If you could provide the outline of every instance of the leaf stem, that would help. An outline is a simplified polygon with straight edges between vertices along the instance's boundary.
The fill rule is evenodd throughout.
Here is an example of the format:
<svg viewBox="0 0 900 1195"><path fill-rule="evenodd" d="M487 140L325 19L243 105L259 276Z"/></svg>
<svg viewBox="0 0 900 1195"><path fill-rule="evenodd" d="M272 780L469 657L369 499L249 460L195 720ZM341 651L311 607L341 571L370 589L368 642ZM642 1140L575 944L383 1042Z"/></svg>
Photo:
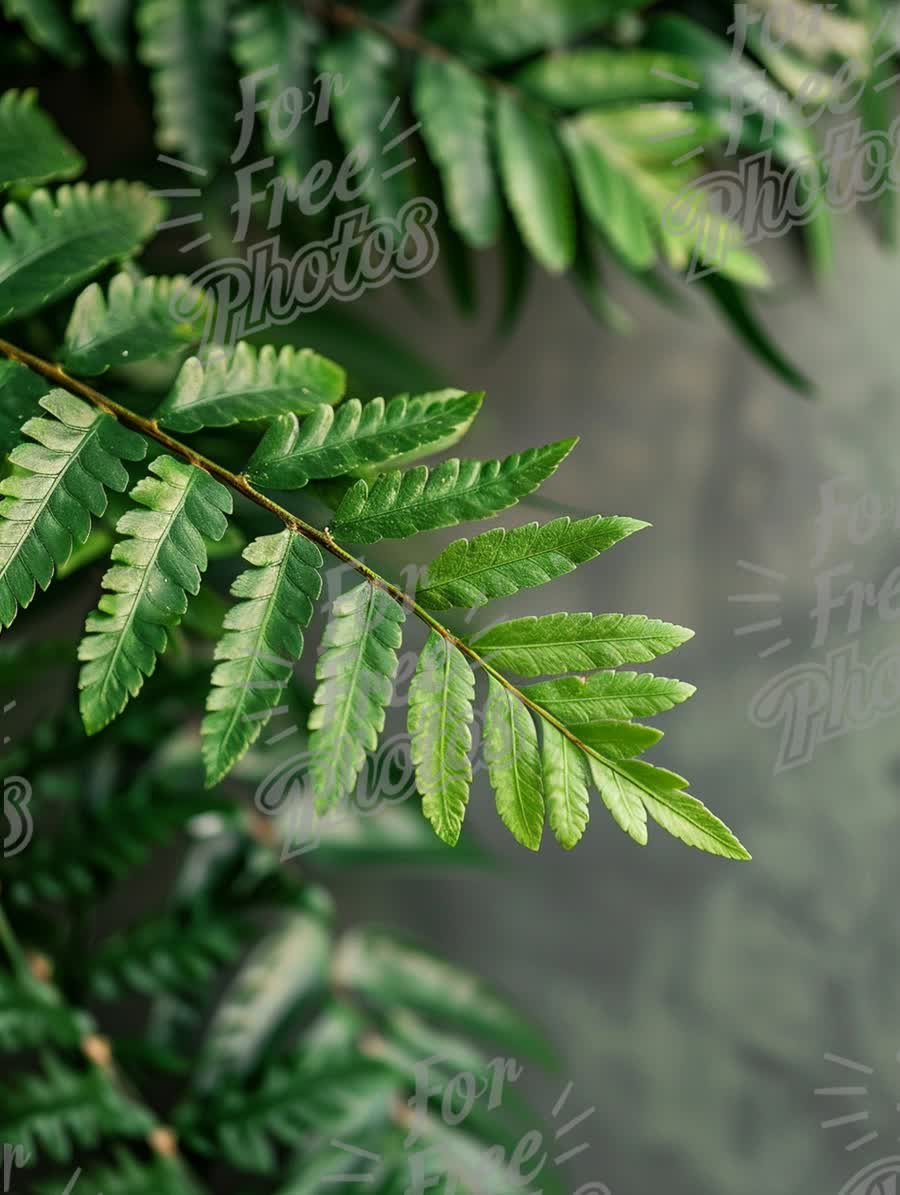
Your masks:
<svg viewBox="0 0 900 1195"><path fill-rule="evenodd" d="M0 338L0 354L27 367L44 378L111 415L124 425L155 441L186 462L201 469L277 518L285 527L303 536L358 572L372 585L381 589L455 647L472 662L514 695L535 714L552 725L580 750L615 769L615 762L581 741L573 731L534 701L486 660L464 640L456 636L400 587L381 576L335 541L328 530L317 528L257 490L243 474L236 474L167 434L154 419L145 418L107 397L86 383L70 376L60 365L49 362Z"/></svg>

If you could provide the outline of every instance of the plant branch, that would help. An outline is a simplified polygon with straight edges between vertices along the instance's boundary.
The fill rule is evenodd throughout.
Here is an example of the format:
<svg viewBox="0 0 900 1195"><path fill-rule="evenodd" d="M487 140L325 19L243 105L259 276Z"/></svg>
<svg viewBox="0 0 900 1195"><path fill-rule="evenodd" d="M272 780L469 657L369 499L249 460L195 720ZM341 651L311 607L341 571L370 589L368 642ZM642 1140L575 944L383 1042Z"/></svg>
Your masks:
<svg viewBox="0 0 900 1195"><path fill-rule="evenodd" d="M358 572L372 585L381 589L400 605L406 608L516 697L535 714L552 725L579 749L618 772L616 762L580 740L573 731L533 700L487 661L464 640L455 635L401 588L381 576L335 541L328 530L316 528L257 490L244 475L234 473L167 434L155 420L143 417L105 396L86 383L72 377L61 368L0 338L0 354L24 365L48 380L90 403L132 429L155 441L186 462L203 470L247 499L269 512L287 528L303 536Z"/></svg>

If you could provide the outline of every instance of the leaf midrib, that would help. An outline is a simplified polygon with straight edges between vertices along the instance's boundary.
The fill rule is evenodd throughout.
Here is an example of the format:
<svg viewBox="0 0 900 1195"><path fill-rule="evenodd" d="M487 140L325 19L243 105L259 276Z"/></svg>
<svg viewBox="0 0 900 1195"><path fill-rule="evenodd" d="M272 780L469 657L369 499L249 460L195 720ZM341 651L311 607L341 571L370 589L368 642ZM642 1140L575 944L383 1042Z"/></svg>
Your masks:
<svg viewBox="0 0 900 1195"><path fill-rule="evenodd" d="M144 567L140 585L136 592L124 627L117 631L113 630L99 632L116 636L115 647L107 658L108 664L99 685L97 700L105 698L107 686L115 671L115 667L127 638L132 632L137 611L145 594L152 570L157 566L157 561L163 545L167 540L176 518L183 510L187 497L193 486L197 474L192 474L183 488L178 504L171 512L166 528L157 541L150 559Z"/></svg>
<svg viewBox="0 0 900 1195"><path fill-rule="evenodd" d="M257 628L253 652L246 656L245 683L239 687L241 691L228 719L227 729L220 735L216 755L217 761L221 760L222 755L233 731L238 714L242 711L251 690L249 684L259 652L260 645L264 641L273 615L278 607L278 601L293 543L292 539L288 541L283 558L275 567L277 571L277 579L262 620Z"/></svg>
<svg viewBox="0 0 900 1195"><path fill-rule="evenodd" d="M522 787L519 766L519 751L518 746L520 737L516 723L515 715L512 705L513 696L509 692L505 692L507 703L507 712L509 717L512 739L511 743L513 758L513 776L518 814L522 828L528 831L530 838L530 828L526 814L525 803L522 794Z"/></svg>

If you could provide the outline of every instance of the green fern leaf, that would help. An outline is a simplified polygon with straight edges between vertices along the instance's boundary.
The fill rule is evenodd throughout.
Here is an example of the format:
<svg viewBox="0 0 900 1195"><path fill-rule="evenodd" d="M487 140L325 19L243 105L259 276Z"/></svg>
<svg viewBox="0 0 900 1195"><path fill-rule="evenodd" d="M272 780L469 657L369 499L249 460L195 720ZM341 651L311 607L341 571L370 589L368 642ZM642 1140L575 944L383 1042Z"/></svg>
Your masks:
<svg viewBox="0 0 900 1195"><path fill-rule="evenodd" d="M310 774L318 812L323 812L351 793L365 761L366 751L375 751L385 720L385 712L391 697L406 611L382 589L366 581L334 600L333 617L326 627L316 670L318 684L309 723Z"/></svg>
<svg viewBox="0 0 900 1195"><path fill-rule="evenodd" d="M465 521L487 518L515 504L551 475L577 442L577 437L509 456L501 461L448 460L431 470L424 466L384 473L371 483L361 479L347 492L337 510L332 530L335 538L357 543L373 543L384 538L404 538L419 532L453 525Z"/></svg>
<svg viewBox="0 0 900 1195"><path fill-rule="evenodd" d="M592 46L561 53L548 54L531 62L516 73L515 83L535 98L559 110L579 110L610 104L620 105L630 101L683 100L691 83L699 85L704 82L704 72L687 55L640 49L606 48Z"/></svg>
<svg viewBox="0 0 900 1195"><path fill-rule="evenodd" d="M87 25L92 39L100 54L110 62L120 66L127 61L129 50L129 25L132 5L130 0L76 0L72 11L75 19Z"/></svg>
<svg viewBox="0 0 900 1195"><path fill-rule="evenodd" d="M542 765L536 730L530 713L522 701L493 678L489 676L489 691L484 713L483 745L491 784L495 791L498 814L520 844L535 852L540 848L545 810Z"/></svg>
<svg viewBox="0 0 900 1195"><path fill-rule="evenodd" d="M0 1140L11 1146L21 1146L28 1155L46 1154L55 1161L64 1162L71 1158L75 1143L82 1148L91 1148L104 1135L142 1137L152 1130L154 1123L149 1114L123 1094L103 1068L93 1067L88 1070L76 1070L53 1055L44 1054L44 1073L32 1072L7 1085L0 1099Z"/></svg>
<svg viewBox="0 0 900 1195"><path fill-rule="evenodd" d="M210 983L220 969L237 958L249 933L249 927L237 917L212 917L201 914L187 920L169 912L140 923L108 938L92 953L90 969L85 976L85 986L91 996L100 1000L115 1000L132 991L142 995L189 994Z"/></svg>
<svg viewBox="0 0 900 1195"><path fill-rule="evenodd" d="M591 722L575 724L573 730L579 742L595 753L611 759L629 759L641 754L657 744L664 737L662 731L655 727L629 721L615 720L600 720Z"/></svg>
<svg viewBox="0 0 900 1195"><path fill-rule="evenodd" d="M187 607L187 593L196 594L208 561L203 536L217 541L224 534L232 504L230 493L203 470L162 455L149 465L154 476L141 479L129 496L144 509L125 512L116 527L123 537L112 549L113 566L104 576L104 586L109 592L100 599L98 610L87 617L85 637L79 647L79 659L83 661L79 682L81 711L87 733L96 733L116 717L154 671L157 656L166 648L166 629L178 625Z"/></svg>
<svg viewBox="0 0 900 1195"><path fill-rule="evenodd" d="M394 218L404 203L412 197L408 167L414 163L401 136L400 120L392 121L398 105L397 90L392 76L396 61L396 53L391 43L378 34L365 30L356 30L328 43L319 57L320 69L331 79L333 120L349 159L350 154L361 177L352 176L353 187L361 186L375 219Z"/></svg>
<svg viewBox="0 0 900 1195"><path fill-rule="evenodd" d="M472 640L480 655L497 667L530 677L565 672L583 672L601 668L617 667L622 664L646 662L677 648L693 636L693 631L640 615L604 614L600 615L559 613L513 620L488 629Z"/></svg>
<svg viewBox="0 0 900 1195"><path fill-rule="evenodd" d="M3 0L3 11L7 17L21 22L31 40L70 65L76 65L82 58L82 47L77 34L70 22L65 8L55 0Z"/></svg>
<svg viewBox="0 0 900 1195"><path fill-rule="evenodd" d="M657 261L657 242L671 268L682 271L692 264L694 256L735 281L750 286L768 286L771 280L761 259L742 247L739 227L715 214L707 192L700 188L691 193L690 202L682 196L682 189L698 177L699 166L678 164L678 159L705 145L715 145L721 135L714 121L698 113L651 106L587 112L565 122L562 136L570 157L578 191L588 215L632 269L645 270ZM670 213L676 204L680 228L673 229Z"/></svg>
<svg viewBox="0 0 900 1195"><path fill-rule="evenodd" d="M246 469L253 484L297 490L311 480L337 477L392 462L399 456L426 450L437 451L467 432L481 405L483 394L449 390L415 397L397 396L386 403L381 397L364 404L352 398L335 410L322 404L300 424L292 414L273 422Z"/></svg>
<svg viewBox="0 0 900 1195"><path fill-rule="evenodd" d="M462 64L423 56L418 61L412 102L422 125L422 135L431 156L440 171L449 218L460 235L473 247L482 248L494 243L499 233L502 211L492 156L490 134L490 93L486 84Z"/></svg>
<svg viewBox="0 0 900 1195"><path fill-rule="evenodd" d="M432 1022L445 1023L482 1037L514 1056L525 1055L541 1062L553 1062L552 1051L540 1033L506 1000L480 979L465 969L435 955L417 944L373 927L351 930L342 937L333 960L332 975L337 986L390 1013L403 1009L418 1011Z"/></svg>
<svg viewBox="0 0 900 1195"><path fill-rule="evenodd" d="M295 110L287 104L290 97L297 97L306 104L314 79L312 52L318 33L313 21L301 10L285 0L268 0L257 7L239 11L232 20L231 50L243 77L257 75L256 93L259 102L267 105L261 122L265 152L278 160L282 177L298 184L315 163L315 144L313 134L315 112L306 112L297 120ZM273 135L272 120L277 112L291 131Z"/></svg>
<svg viewBox="0 0 900 1195"><path fill-rule="evenodd" d="M452 5L442 6L430 28L431 35L461 50L480 63L495 64L508 62L540 50L563 47L570 40L609 23L630 8L642 5L642 0L501 0L458 0Z"/></svg>
<svg viewBox="0 0 900 1195"><path fill-rule="evenodd" d="M502 90L497 97L496 117L498 153L504 190L523 240L537 260L551 272L559 273L569 269L575 260L576 240L575 212L569 172L553 126L543 115L522 102L516 95Z"/></svg>
<svg viewBox="0 0 900 1195"><path fill-rule="evenodd" d="M467 804L472 778L472 766L469 758L472 742L470 727L472 722L475 681L471 669L462 653L444 637L432 630L420 657L409 690L409 713L408 718L412 758L415 767L417 786L423 798L422 810L440 838L453 847L458 841Z"/></svg>
<svg viewBox="0 0 900 1195"><path fill-rule="evenodd" d="M81 1040L94 1029L91 1017L70 1008L56 995L55 990L27 973L16 977L0 973L0 1053L16 1053L33 1048L51 1045L66 1048L76 1048Z"/></svg>
<svg viewBox="0 0 900 1195"><path fill-rule="evenodd" d="M635 786L615 768L591 755L587 758L593 783L611 815L620 828L639 845L646 845L648 840L646 809Z"/></svg>
<svg viewBox="0 0 900 1195"><path fill-rule="evenodd" d="M357 1140L359 1134L375 1126L387 1126L394 1106L403 1091L399 1074L382 1063L359 1056L346 1063L324 1068L305 1067L302 1055L284 1058L266 1068L258 1084L246 1088L231 1086L203 1100L188 1100L174 1111L175 1128L191 1149L224 1161L241 1171L276 1176L280 1165L276 1145L285 1145L296 1152L311 1131L327 1139Z"/></svg>
<svg viewBox="0 0 900 1195"><path fill-rule="evenodd" d="M113 1150L113 1161L109 1164L96 1165L89 1169L79 1169L78 1187L103 1195L202 1195L201 1189L193 1180L179 1159L156 1153L148 1160L140 1159L132 1152L119 1147ZM36 1195L60 1195L72 1181L72 1175L65 1174L53 1180L38 1184L35 1189Z"/></svg>
<svg viewBox="0 0 900 1195"><path fill-rule="evenodd" d="M554 726L548 722L542 724L542 760L545 796L549 823L556 838L565 849L572 849L581 838L589 820L588 767L585 754Z"/></svg>
<svg viewBox="0 0 900 1195"><path fill-rule="evenodd" d="M11 90L0 96L0 144L4 148L0 165L0 188L15 184L37 185L54 178L70 178L80 173L84 166L84 159L62 136L52 121L37 105L37 92L33 89L22 92Z"/></svg>
<svg viewBox="0 0 900 1195"><path fill-rule="evenodd" d="M142 460L147 448L143 438L119 426L116 421L61 390L53 390L42 398L39 404L55 418L34 418L25 423L21 431L34 442L19 444L9 455L15 471L0 482L0 492L5 496L0 504L0 626L10 627L19 608L30 604L37 585L46 590L57 568L67 560L74 546L85 542L91 529L91 516L101 516L106 508L106 488L124 492L129 482L122 460Z"/></svg>
<svg viewBox="0 0 900 1195"><path fill-rule="evenodd" d="M191 285L185 277L146 277L136 282L131 275L125 272L115 275L108 286L108 299L99 284L93 283L77 297L66 331L59 359L71 373L97 376L113 365L124 365L183 349L200 338L212 313L212 302L206 292ZM176 301L179 311L191 314L180 317L174 313Z"/></svg>
<svg viewBox="0 0 900 1195"><path fill-rule="evenodd" d="M182 366L171 393L160 406L157 417L162 426L177 432L193 432L205 427L224 427L240 422L267 419L287 413L309 414L321 404L333 405L340 401L346 385L346 375L341 367L308 349L297 350L287 344L279 352L267 345L258 350L246 342L241 342L232 350L215 348L202 360L192 356Z"/></svg>
<svg viewBox="0 0 900 1195"><path fill-rule="evenodd" d="M258 942L227 987L211 1018L198 1063L195 1086L200 1092L214 1091L251 1073L280 1033L313 1007L327 989L331 946L330 927L331 904L325 897L325 916L314 909L292 911ZM310 888L319 899L325 895L319 888Z"/></svg>
<svg viewBox="0 0 900 1195"><path fill-rule="evenodd" d="M639 760L602 761L591 757L590 762L593 779L605 803L621 827L641 844L646 843L646 813L671 834L688 845L722 857L746 860L750 855L728 828L698 800L684 791L688 782L677 774Z"/></svg>
<svg viewBox="0 0 900 1195"><path fill-rule="evenodd" d="M41 398L46 392L47 386L41 377L25 366L13 361L4 359L0 363L0 444L0 457L6 457L20 440L23 426L32 415Z"/></svg>
<svg viewBox="0 0 900 1195"><path fill-rule="evenodd" d="M202 727L202 749L208 787L222 779L258 737L278 703L291 675L292 662L299 658L303 649L303 629L308 625L321 589L322 556L318 548L303 536L286 529L280 533L256 538L242 554L253 567L240 574L231 588L232 595L243 600L225 615L225 633L214 651L217 661Z"/></svg>
<svg viewBox="0 0 900 1195"><path fill-rule="evenodd" d="M140 184L103 182L90 186L84 183L61 186L53 196L43 189L32 194L26 208L10 203L2 210L6 229L0 233L0 322L29 315L71 291L112 261L131 255L150 237L163 212L160 203Z"/></svg>
<svg viewBox="0 0 900 1195"><path fill-rule="evenodd" d="M19 909L28 909L38 903L71 908L102 896L132 869L143 865L155 847L167 842L193 818L211 814L227 816L234 806L205 795L174 793L139 782L127 791L67 818L63 831L35 839L27 853L27 865L13 870L4 885L10 902ZM77 737L73 734L72 740L84 744L83 731L79 723Z"/></svg>
<svg viewBox="0 0 900 1195"><path fill-rule="evenodd" d="M695 691L695 687L687 683L646 673L628 672L601 672L587 678L568 677L527 685L521 691L558 720L569 726L587 722L652 716L688 699Z"/></svg>
<svg viewBox="0 0 900 1195"><path fill-rule="evenodd" d="M589 561L622 539L647 526L638 520L597 515L573 522L565 516L543 525L532 523L513 529L497 528L481 534L470 540L459 540L450 545L430 563L417 588L417 600L429 609L481 606L497 598L513 595L521 589L535 587L570 572L579 564Z"/></svg>
<svg viewBox="0 0 900 1195"><path fill-rule="evenodd" d="M227 56L228 0L139 0L137 9L138 53L141 60L150 70L155 102L157 144L162 150L182 152L191 164L208 172L228 157L233 120Z"/></svg>

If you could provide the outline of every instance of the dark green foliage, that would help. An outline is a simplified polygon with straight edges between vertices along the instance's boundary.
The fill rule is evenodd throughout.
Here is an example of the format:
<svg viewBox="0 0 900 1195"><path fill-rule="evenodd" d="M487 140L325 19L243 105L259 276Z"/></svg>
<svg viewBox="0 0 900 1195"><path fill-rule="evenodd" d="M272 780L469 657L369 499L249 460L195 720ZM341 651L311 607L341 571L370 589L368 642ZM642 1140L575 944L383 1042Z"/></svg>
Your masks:
<svg viewBox="0 0 900 1195"><path fill-rule="evenodd" d="M236 165L268 159L294 198L304 193L303 217L278 229L298 247L321 234L323 210L336 217L347 197L326 195L345 162L353 162L346 191L376 219L394 220L409 198L434 192L441 206L441 244L462 305L469 311L477 300L466 281L468 252L503 245L511 282L509 310L521 296L529 258L555 273L568 273L597 316L617 328L628 322L609 298L595 260L602 254L650 283L661 269L682 275L709 268L734 287L734 301L721 312L750 348L792 388L808 389L808 382L769 340L749 300L773 285L760 257L744 241L757 239L715 213L697 184L723 166L737 170L739 154L766 154L797 183L798 195L821 192L828 169L812 79L842 116L858 116L865 132L884 135L891 121L890 15L878 2L863 12L829 14L828 28L819 33L814 9L793 19L786 47L759 31L765 20L749 20L746 41L729 29L729 10L677 11L642 0L474 0L451 4L430 0L417 7L412 30L389 5L344 5L336 15L317 0L227 4L222 0L138 0L77 0L72 22L59 0L6 0L6 13L41 51L68 64L93 55L92 69L103 70L105 60L150 78L157 145L205 188ZM9 181L67 177L77 170L78 157L35 110L29 94L9 93L0 123L10 133ZM823 275L833 267L833 229L827 202L814 199L803 232L812 266ZM257 103L256 135L236 148L235 113ZM893 188L885 185L877 194L885 240L893 239ZM686 218L680 231L667 215L677 207Z"/></svg>

